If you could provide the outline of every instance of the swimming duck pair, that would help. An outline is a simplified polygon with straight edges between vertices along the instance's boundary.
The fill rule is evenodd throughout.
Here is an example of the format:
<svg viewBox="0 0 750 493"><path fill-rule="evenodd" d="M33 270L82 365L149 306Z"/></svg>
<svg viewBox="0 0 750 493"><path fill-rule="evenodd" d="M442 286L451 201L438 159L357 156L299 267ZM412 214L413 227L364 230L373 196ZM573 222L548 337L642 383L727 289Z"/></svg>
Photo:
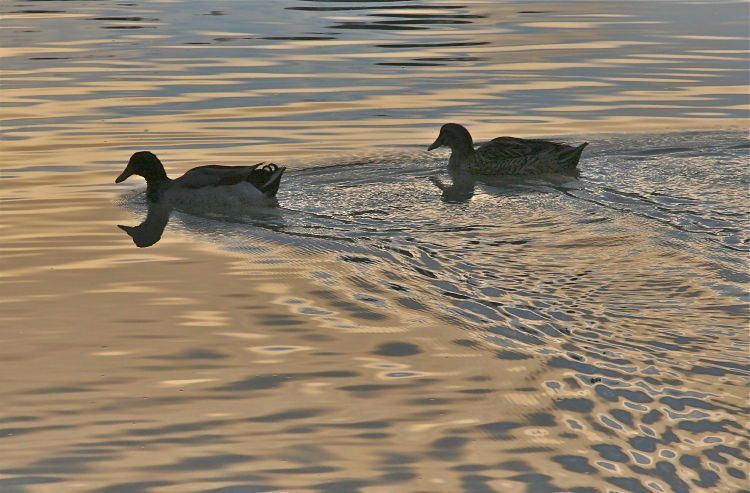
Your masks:
<svg viewBox="0 0 750 493"><path fill-rule="evenodd" d="M228 166L210 165L193 168L177 179L169 179L160 160L152 152L142 151L134 153L123 172L114 182L119 183L134 175L142 176L147 181L147 195L152 201L166 198L173 204L225 201L231 206L253 205L273 205L285 168L272 163L260 163L253 166ZM465 172L472 175L533 175L574 171L587 142L575 147L546 140L499 137L475 149L471 135L464 127L458 124L450 123L442 126L438 137L427 151L443 146L451 147L448 170Z"/></svg>

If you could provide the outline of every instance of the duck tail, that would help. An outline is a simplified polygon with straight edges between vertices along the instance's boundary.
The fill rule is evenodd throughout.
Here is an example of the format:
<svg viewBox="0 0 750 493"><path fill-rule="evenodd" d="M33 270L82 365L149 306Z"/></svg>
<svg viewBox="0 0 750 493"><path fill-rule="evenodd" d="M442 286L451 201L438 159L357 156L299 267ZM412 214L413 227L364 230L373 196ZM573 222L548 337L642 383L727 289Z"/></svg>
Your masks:
<svg viewBox="0 0 750 493"><path fill-rule="evenodd" d="M273 169L271 175L268 179L259 189L263 194L270 198L275 197L278 191L280 184L281 178L286 168L274 165L275 169Z"/></svg>
<svg viewBox="0 0 750 493"><path fill-rule="evenodd" d="M588 142L586 142L570 150L566 150L565 152L560 155L560 162L561 166L565 169L572 170L576 168L580 159L582 153L588 144Z"/></svg>

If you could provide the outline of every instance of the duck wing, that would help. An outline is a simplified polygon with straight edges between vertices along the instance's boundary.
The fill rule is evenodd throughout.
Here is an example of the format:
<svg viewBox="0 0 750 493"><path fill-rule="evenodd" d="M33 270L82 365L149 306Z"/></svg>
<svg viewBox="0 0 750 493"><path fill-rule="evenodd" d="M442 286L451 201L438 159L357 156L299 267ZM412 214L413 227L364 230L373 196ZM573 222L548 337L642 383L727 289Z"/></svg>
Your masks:
<svg viewBox="0 0 750 493"><path fill-rule="evenodd" d="M470 172L484 174L517 174L522 175L574 169L586 144L576 147L556 142L537 139L525 139L510 137L499 137L479 147L476 152L474 163L469 163Z"/></svg>
<svg viewBox="0 0 750 493"><path fill-rule="evenodd" d="M229 186L245 182L249 183L269 197L275 196L279 186L281 175L285 169L273 163L259 163L252 166L231 166L209 165L197 167L188 171L181 177L175 180L177 186L185 188L195 188Z"/></svg>

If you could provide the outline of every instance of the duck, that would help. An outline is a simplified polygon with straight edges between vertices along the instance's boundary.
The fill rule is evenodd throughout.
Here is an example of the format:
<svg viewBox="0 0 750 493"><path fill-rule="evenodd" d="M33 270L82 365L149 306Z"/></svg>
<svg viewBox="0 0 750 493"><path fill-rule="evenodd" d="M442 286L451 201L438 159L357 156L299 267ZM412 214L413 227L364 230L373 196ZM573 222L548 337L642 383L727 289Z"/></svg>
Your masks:
<svg viewBox="0 0 750 493"><path fill-rule="evenodd" d="M475 149L472 136L464 126L454 123L447 123L441 127L440 132L435 142L428 147L428 152L445 145L452 150L448 165L449 170L460 171L475 175L535 175L549 173L574 172L587 142L575 147L557 142L535 139L526 139L511 137L498 137Z"/></svg>
<svg viewBox="0 0 750 493"><path fill-rule="evenodd" d="M169 179L162 163L156 155L149 151L140 151L133 154L123 172L115 179L115 183L121 183L133 175L141 176L146 180L147 186L146 195L149 201L165 201L174 207L207 209L220 208L240 208L251 205L272 206L277 204L276 197L285 168L272 163L260 163L250 166L233 166L211 165L201 166L191 169L178 178Z"/></svg>

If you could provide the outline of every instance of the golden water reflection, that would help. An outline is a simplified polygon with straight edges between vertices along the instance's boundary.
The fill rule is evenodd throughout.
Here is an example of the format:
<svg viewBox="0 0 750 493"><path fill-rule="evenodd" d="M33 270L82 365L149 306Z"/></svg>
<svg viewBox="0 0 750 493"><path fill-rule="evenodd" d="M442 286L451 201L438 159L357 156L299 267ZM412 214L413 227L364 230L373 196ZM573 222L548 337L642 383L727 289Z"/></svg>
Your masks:
<svg viewBox="0 0 750 493"><path fill-rule="evenodd" d="M205 13L168 4L108 8L76 4L75 14L60 10L22 9L5 12L7 23L3 30L4 88L0 95L7 138L1 145L8 160L34 150L44 163L74 160L83 152L105 162L107 149L140 147L170 149L181 158L209 159L222 147L226 159L237 162L238 158L353 151L384 144L401 145L424 140L436 122L455 120L473 127L479 135L494 136L497 132L536 135L678 129L744 127L747 116L745 28L740 19L747 6L729 3L680 5L685 12L677 23L670 3L540 3L527 10L512 3L361 5L345 3L259 1L251 14L239 4L229 2L224 10ZM704 18L719 18L720 37L705 25ZM330 135L310 131L329 126ZM69 22L70 29L51 28ZM280 32L280 19L290 20Z"/></svg>
<svg viewBox="0 0 750 493"><path fill-rule="evenodd" d="M0 312L0 491L184 492L189 491L409 492L562 491L738 491L747 483L747 252L748 247L746 5L737 3L625 2L331 2L271 0L254 2L182 3L19 2L2 6L2 139ZM219 218L147 205L138 184L117 188L111 182L134 150L157 151L172 176L203 163L244 164L271 159L289 164L276 215ZM570 135L590 142L578 177L510 182L482 180L453 195L435 187L448 156L423 153L442 122L464 122L480 140L502 135Z"/></svg>

